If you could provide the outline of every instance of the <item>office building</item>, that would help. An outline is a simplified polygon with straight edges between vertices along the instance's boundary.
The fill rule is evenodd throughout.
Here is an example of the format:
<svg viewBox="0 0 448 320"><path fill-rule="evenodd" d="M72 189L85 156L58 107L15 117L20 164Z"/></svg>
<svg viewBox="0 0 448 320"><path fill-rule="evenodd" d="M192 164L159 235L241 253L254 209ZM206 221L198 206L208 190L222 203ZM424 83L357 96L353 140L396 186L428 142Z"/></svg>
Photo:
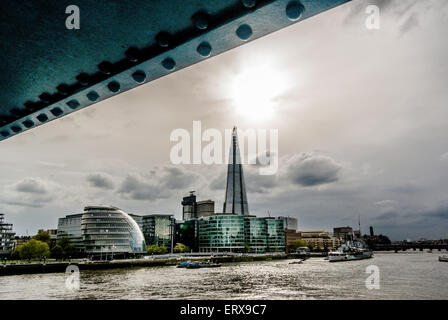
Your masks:
<svg viewBox="0 0 448 320"><path fill-rule="evenodd" d="M199 251L199 236L198 231L199 233L198 219L192 219L188 220L175 221L174 245L177 243L181 243L189 247L191 251L195 252Z"/></svg>
<svg viewBox="0 0 448 320"><path fill-rule="evenodd" d="M195 191L190 191L189 195L183 198L182 203L181 201L182 207L182 218L183 220L187 220L192 219L197 217L197 207Z"/></svg>
<svg viewBox="0 0 448 320"><path fill-rule="evenodd" d="M81 231L81 225L82 213L78 214L72 214L62 218L58 218L57 237L56 235L58 241L63 238L68 238L69 242L75 249L76 253L80 253L84 252L84 246L83 239Z"/></svg>
<svg viewBox="0 0 448 320"><path fill-rule="evenodd" d="M214 214L215 208L215 204L213 200L196 201L195 191L190 191L189 195L183 198L182 203L182 218L184 221L204 216L209 216Z"/></svg>
<svg viewBox="0 0 448 320"><path fill-rule="evenodd" d="M245 220L245 243L246 249L253 253L261 253L266 252L267 248L268 241L267 232L267 224L265 218L261 218L254 216L246 216L244 220Z"/></svg>
<svg viewBox="0 0 448 320"><path fill-rule="evenodd" d="M327 251L337 249L341 244L340 238L335 237L331 237L328 231L324 230L300 230L302 240L306 241L308 246L312 248L312 250L319 251Z"/></svg>
<svg viewBox="0 0 448 320"><path fill-rule="evenodd" d="M4 214L0 212L0 257L3 256L11 254L14 248L14 237L15 233L12 231L13 225L9 223L4 222Z"/></svg>
<svg viewBox="0 0 448 320"><path fill-rule="evenodd" d="M301 239L301 233L295 230L287 229L285 229L285 246L288 247L292 246L296 240Z"/></svg>
<svg viewBox="0 0 448 320"><path fill-rule="evenodd" d="M277 251L285 251L285 236L283 224L283 220L272 218L260 218L253 216L222 213L200 218L199 217L198 222L199 252L250 252L257 253Z"/></svg>
<svg viewBox="0 0 448 320"><path fill-rule="evenodd" d="M167 214L154 214L142 216L142 231L145 239L146 245L151 245L164 246L170 249L172 241L174 219L173 215Z"/></svg>
<svg viewBox="0 0 448 320"><path fill-rule="evenodd" d="M345 242L351 240L353 240L353 231L352 227L347 226L345 227L339 227L333 228L333 236L340 239L341 241Z"/></svg>
<svg viewBox="0 0 448 320"><path fill-rule="evenodd" d="M210 216L215 214L215 202L211 200L205 200L203 201L198 201L196 206L197 210L196 218L197 217L199 217Z"/></svg>
<svg viewBox="0 0 448 320"><path fill-rule="evenodd" d="M238 143L237 128L234 126L232 133L232 137L229 156L225 201L223 207L223 213L230 214L245 215L249 215L249 212L244 179L243 169L241 161L240 152Z"/></svg>
<svg viewBox="0 0 448 320"><path fill-rule="evenodd" d="M146 253L146 243L142 232L136 221L129 215L125 212L115 207L107 206L89 206L84 209L81 221L81 233L86 255L96 258L106 259L122 257L134 257Z"/></svg>
<svg viewBox="0 0 448 320"><path fill-rule="evenodd" d="M283 220L284 227L285 229L297 231L298 227L298 222L297 218L288 217L282 216L281 216L277 218Z"/></svg>
<svg viewBox="0 0 448 320"><path fill-rule="evenodd" d="M267 251L285 251L285 236L283 220L274 218L265 218L267 225Z"/></svg>
<svg viewBox="0 0 448 320"><path fill-rule="evenodd" d="M198 219L199 234L198 232L199 240L199 252L244 252L245 250L246 239L245 234L245 220L243 215L227 214L217 214L212 216L204 217Z"/></svg>

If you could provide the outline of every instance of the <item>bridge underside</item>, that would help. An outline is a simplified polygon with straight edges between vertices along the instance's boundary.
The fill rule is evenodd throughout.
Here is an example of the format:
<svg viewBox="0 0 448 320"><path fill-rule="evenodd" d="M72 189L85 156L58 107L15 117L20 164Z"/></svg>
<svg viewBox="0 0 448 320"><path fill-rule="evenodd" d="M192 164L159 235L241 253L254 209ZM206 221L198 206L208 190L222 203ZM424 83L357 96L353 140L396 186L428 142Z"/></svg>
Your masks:
<svg viewBox="0 0 448 320"><path fill-rule="evenodd" d="M71 1L55 1L51 3L38 1L1 1L0 6L0 31L2 42L0 49L0 141L76 111L120 93L206 59L349 1L345 0L173 0L96 1L79 0L75 2L80 12L80 29L67 29L65 23L68 16L65 12Z"/></svg>

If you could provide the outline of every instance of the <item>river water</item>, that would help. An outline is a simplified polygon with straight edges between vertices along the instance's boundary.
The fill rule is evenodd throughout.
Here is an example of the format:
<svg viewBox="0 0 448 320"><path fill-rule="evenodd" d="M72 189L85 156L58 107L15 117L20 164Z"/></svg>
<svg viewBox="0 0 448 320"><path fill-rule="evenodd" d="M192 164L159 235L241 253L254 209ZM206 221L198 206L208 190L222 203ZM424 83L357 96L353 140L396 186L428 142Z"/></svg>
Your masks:
<svg viewBox="0 0 448 320"><path fill-rule="evenodd" d="M174 267L161 267L105 270L99 271L82 271L80 275L80 290L71 290L66 287L67 275L62 273L7 276L0 277L0 299L444 299L448 300L448 263L438 261L438 252L433 253L408 251L397 253L376 253L373 259L349 262L330 263L322 258L310 258L302 264L289 264L292 260L287 260L225 264L221 268L201 269L182 269ZM379 289L366 289L366 280L369 275L365 270L370 264L379 267Z"/></svg>

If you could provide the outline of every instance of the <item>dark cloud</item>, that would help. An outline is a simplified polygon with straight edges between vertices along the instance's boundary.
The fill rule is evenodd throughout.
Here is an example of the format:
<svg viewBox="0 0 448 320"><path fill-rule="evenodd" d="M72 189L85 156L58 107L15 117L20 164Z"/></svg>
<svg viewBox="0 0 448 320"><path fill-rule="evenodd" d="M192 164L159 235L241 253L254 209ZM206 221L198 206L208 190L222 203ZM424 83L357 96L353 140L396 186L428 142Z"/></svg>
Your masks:
<svg viewBox="0 0 448 320"><path fill-rule="evenodd" d="M335 182L339 180L339 173L342 167L331 158L326 156L313 154L314 153L303 153L294 156L288 161L287 168L287 178L295 184L301 185L306 187L311 186L315 186Z"/></svg>
<svg viewBox="0 0 448 320"><path fill-rule="evenodd" d="M171 189L184 189L191 186L195 184L196 180L200 178L198 175L192 172L187 171L181 167L175 167L169 166L171 167L163 167L161 174L160 181L166 188Z"/></svg>
<svg viewBox="0 0 448 320"><path fill-rule="evenodd" d="M380 215L375 217L375 220L388 220L393 219L399 217L399 214L395 212L386 212Z"/></svg>
<svg viewBox="0 0 448 320"><path fill-rule="evenodd" d="M441 219L446 220L448 219L448 205L444 206L443 206L430 211L427 214L423 213L424 216L428 216L430 217L437 218Z"/></svg>
<svg viewBox="0 0 448 320"><path fill-rule="evenodd" d="M4 203L8 205L15 206L25 207L34 208L42 208L43 206L43 204L41 203L27 202L11 201L5 201Z"/></svg>
<svg viewBox="0 0 448 320"><path fill-rule="evenodd" d="M190 171L188 171L181 167L177 167L165 166L167 167L153 169L148 176L130 175L127 176L122 183L118 192L126 198L137 200L148 200L150 201L167 198L171 196L171 190L177 190L182 189L184 190L193 189L200 179L200 175Z"/></svg>
<svg viewBox="0 0 448 320"><path fill-rule="evenodd" d="M17 184L16 186L16 190L20 192L27 193L45 194L47 191L44 185L40 182L34 179L25 179Z"/></svg>
<svg viewBox="0 0 448 320"><path fill-rule="evenodd" d="M102 189L112 189L114 188L114 184L111 179L107 176L103 174L99 173L95 174L91 174L87 176L87 180L90 184L91 186Z"/></svg>
<svg viewBox="0 0 448 320"><path fill-rule="evenodd" d="M260 175L258 169L256 170L247 170L244 172L245 176L246 186L247 192L260 193L272 192L277 185L277 179L276 175Z"/></svg>
<svg viewBox="0 0 448 320"><path fill-rule="evenodd" d="M165 197L166 197L169 190L165 190L154 184L149 183L145 181L141 177L134 175L128 175L124 180L118 192L122 194L125 198L129 199L138 200L150 200L150 201ZM163 190L165 193L164 195Z"/></svg>

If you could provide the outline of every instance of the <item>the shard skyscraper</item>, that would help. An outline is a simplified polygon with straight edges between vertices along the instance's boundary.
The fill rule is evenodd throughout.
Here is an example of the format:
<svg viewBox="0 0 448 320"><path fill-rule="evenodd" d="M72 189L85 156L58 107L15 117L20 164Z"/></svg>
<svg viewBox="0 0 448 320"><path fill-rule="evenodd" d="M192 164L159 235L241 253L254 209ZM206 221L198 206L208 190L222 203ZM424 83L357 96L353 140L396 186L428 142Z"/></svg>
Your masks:
<svg viewBox="0 0 448 320"><path fill-rule="evenodd" d="M243 171L238 143L237 128L235 126L232 132L232 139L230 149L228 168L225 200L223 210L224 213L231 213L241 215L248 215L249 213Z"/></svg>

